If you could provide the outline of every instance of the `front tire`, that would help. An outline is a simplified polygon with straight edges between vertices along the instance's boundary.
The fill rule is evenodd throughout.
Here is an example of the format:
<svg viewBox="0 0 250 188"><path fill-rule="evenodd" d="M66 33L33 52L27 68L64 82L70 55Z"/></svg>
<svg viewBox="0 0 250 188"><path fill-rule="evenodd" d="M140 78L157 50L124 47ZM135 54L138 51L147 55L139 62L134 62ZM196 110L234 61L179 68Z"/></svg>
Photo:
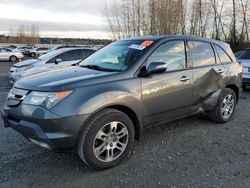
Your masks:
<svg viewBox="0 0 250 188"><path fill-rule="evenodd" d="M127 115L120 111L113 109L106 109L93 116L85 126L86 126L79 137L77 151L80 158L90 167L97 169L104 169L111 168L117 165L123 161L128 154L131 147L132 147L134 140L134 128L133 124L131 120Z"/></svg>
<svg viewBox="0 0 250 188"><path fill-rule="evenodd" d="M237 102L236 94L235 93L232 89L228 88L225 88L222 92L219 98L218 103L213 110L210 111L209 114L212 120L217 123L224 123L228 122L232 119L235 109Z"/></svg>
<svg viewBox="0 0 250 188"><path fill-rule="evenodd" d="M15 56L10 56L9 60L12 62L16 62L17 61L17 57Z"/></svg>

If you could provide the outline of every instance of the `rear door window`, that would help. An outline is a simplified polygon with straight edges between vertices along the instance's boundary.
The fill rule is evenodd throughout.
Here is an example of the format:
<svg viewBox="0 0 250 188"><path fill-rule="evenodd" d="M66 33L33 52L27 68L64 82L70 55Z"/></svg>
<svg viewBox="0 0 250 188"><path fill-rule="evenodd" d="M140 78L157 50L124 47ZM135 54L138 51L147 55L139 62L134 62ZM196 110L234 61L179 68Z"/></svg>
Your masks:
<svg viewBox="0 0 250 188"><path fill-rule="evenodd" d="M40 51L44 50L48 50L48 48L39 48L36 50Z"/></svg>
<svg viewBox="0 0 250 188"><path fill-rule="evenodd" d="M212 65L216 64L215 55L214 51L210 43L198 41L188 41L189 51L190 54L192 59L193 65L193 67L200 67L205 66Z"/></svg>
<svg viewBox="0 0 250 188"><path fill-rule="evenodd" d="M85 50L81 50L81 59L84 59L91 55L96 51L92 50L87 50L83 49Z"/></svg>
<svg viewBox="0 0 250 188"><path fill-rule="evenodd" d="M82 59L81 50L72 50L70 51L64 52L61 54L53 58L46 63L55 63L56 59L58 58L62 60L62 62L67 61L80 60Z"/></svg>
<svg viewBox="0 0 250 188"><path fill-rule="evenodd" d="M220 47L218 45L214 45L219 57L221 63L229 63L233 61L231 59L226 52Z"/></svg>
<svg viewBox="0 0 250 188"><path fill-rule="evenodd" d="M11 52L11 50L3 48L2 47L1 52Z"/></svg>

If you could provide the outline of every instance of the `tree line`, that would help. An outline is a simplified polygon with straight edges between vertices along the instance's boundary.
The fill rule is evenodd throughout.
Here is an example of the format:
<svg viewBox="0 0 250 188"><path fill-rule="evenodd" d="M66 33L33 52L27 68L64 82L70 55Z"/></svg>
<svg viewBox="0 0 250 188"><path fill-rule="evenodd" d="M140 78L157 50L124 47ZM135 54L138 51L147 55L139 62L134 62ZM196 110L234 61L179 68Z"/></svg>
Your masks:
<svg viewBox="0 0 250 188"><path fill-rule="evenodd" d="M2 43L13 43L30 44L35 44L40 43L40 39L39 30L38 26L34 25L20 25L15 29L10 28L9 31L8 37L2 37ZM3 41L4 40L6 41Z"/></svg>
<svg viewBox="0 0 250 188"><path fill-rule="evenodd" d="M231 44L234 49L238 49L243 48L242 44L249 43L250 15L250 0L113 0L113 2L108 4L104 7L103 12L107 20L109 27L114 39L118 39L123 38L144 35L158 35L177 34L198 36L211 38L225 41Z"/></svg>

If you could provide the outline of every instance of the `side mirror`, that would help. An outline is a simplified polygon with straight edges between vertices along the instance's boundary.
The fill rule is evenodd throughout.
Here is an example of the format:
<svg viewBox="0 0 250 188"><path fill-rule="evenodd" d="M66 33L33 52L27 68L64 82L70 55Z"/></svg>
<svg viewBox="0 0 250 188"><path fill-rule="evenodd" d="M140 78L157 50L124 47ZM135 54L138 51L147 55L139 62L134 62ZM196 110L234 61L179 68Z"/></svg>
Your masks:
<svg viewBox="0 0 250 188"><path fill-rule="evenodd" d="M147 70L148 75L149 74L162 73L166 71L167 70L167 66L166 63L162 62L154 62L150 63L150 64Z"/></svg>
<svg viewBox="0 0 250 188"><path fill-rule="evenodd" d="M56 64L60 63L61 61L62 63L62 59L58 58L56 58L55 63Z"/></svg>

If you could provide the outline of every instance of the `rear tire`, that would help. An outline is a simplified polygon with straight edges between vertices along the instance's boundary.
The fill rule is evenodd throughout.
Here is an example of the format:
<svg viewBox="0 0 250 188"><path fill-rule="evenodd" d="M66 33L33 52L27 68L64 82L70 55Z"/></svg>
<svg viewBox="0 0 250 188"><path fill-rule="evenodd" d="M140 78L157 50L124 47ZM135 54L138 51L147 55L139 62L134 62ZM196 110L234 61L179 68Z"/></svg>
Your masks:
<svg viewBox="0 0 250 188"><path fill-rule="evenodd" d="M120 111L113 109L105 109L95 115L88 121L79 138L78 143L77 152L82 161L86 163L90 167L97 169L104 169L111 168L121 163L125 158L128 154L133 144L135 135L134 131L134 127L132 121L127 115Z"/></svg>
<svg viewBox="0 0 250 188"><path fill-rule="evenodd" d="M237 102L236 94L235 93L232 89L228 88L225 88L220 95L217 105L215 106L213 110L209 111L209 114L212 120L217 123L224 123L229 122L232 118L234 114L235 109Z"/></svg>
<svg viewBox="0 0 250 188"><path fill-rule="evenodd" d="M12 62L16 62L18 58L15 56L10 56L9 60Z"/></svg>

